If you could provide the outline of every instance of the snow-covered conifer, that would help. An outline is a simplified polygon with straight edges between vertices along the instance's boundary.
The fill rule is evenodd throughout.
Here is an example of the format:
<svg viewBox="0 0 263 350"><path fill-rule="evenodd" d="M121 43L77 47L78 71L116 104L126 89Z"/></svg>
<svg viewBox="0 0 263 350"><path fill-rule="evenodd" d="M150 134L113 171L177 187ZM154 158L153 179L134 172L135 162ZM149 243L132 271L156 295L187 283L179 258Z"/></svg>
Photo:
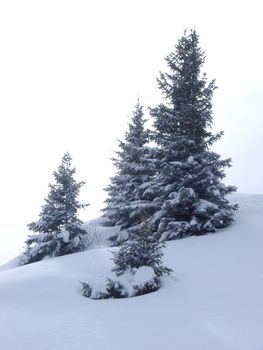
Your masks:
<svg viewBox="0 0 263 350"><path fill-rule="evenodd" d="M35 233L27 237L26 244L26 250L22 256L21 263L26 264L41 260L46 256L58 256L80 251L84 248L84 239L86 232L80 226L82 222L78 217L77 210L88 206L79 202L77 198L81 187L83 186L84 182L78 182L74 179L75 169L71 165L72 158L67 151L63 156L61 164L53 174L55 179L55 184L49 184L50 190L41 211L39 220L28 225L28 228Z"/></svg>
<svg viewBox="0 0 263 350"><path fill-rule="evenodd" d="M131 235L129 240L123 242L118 251L114 255L114 263L115 265L113 269L117 276L122 274L126 271L132 269L137 269L143 266L147 266L153 268L155 274L159 277L166 273L169 274L171 270L163 266L162 258L163 258L162 248L165 246L164 242L159 242L157 237L153 230L153 226L149 223L148 219L144 221L142 218L142 222L139 231Z"/></svg>
<svg viewBox="0 0 263 350"><path fill-rule="evenodd" d="M127 228L131 228L139 224L141 216L149 214L152 210L152 203L146 199L142 199L142 193L145 191L140 187L149 181L151 177L155 172L155 168L149 156L149 149L146 145L149 140L149 131L145 129L145 121L142 107L138 101L129 124L129 129L125 136L124 141L119 141L119 150L117 153L117 157L113 159L116 169L116 175L112 177L109 185L106 189L108 196L106 200L106 206L103 210L107 220L105 224L112 226L117 225L121 225L122 229Z"/></svg>
<svg viewBox="0 0 263 350"><path fill-rule="evenodd" d="M146 218L141 218L141 224L140 231L133 233L127 241L123 242L118 251L114 253L114 266L112 270L113 275L100 281L97 286L96 284L82 283L82 294L87 297L90 297L94 299L121 298L141 295L153 292L159 289L160 285L160 276L171 273L172 269L163 266L163 254L162 249L165 245L165 242L160 242L152 230L152 226Z"/></svg>
<svg viewBox="0 0 263 350"><path fill-rule="evenodd" d="M217 228L221 228L230 225L233 219L233 213L236 207L230 204L226 196L237 189L232 186L225 186L221 181L225 176L224 169L232 164L230 159L222 160L219 155L211 150L211 146L222 137L223 133L215 134L211 133L212 121L212 98L215 87L215 81L208 82L205 74L201 72L205 60L205 56L199 45L199 38L195 30L191 30L183 35L175 47L175 51L166 57L168 68L168 73L160 73L158 84L165 101L151 110L154 126L153 138L157 146L153 153L158 172L153 182L146 186L142 198L152 200L157 207L153 217L157 230L162 239L180 238L188 235L212 232Z"/></svg>

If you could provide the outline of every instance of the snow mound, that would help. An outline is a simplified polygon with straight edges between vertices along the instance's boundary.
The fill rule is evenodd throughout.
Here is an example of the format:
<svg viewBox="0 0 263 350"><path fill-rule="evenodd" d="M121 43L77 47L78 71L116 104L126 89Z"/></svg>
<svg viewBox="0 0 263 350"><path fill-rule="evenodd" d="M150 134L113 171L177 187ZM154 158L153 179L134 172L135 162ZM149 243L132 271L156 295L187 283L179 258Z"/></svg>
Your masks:
<svg viewBox="0 0 263 350"><path fill-rule="evenodd" d="M0 272L3 271L15 268L19 266L19 262L20 262L21 255L18 256L1 266L0 267Z"/></svg>

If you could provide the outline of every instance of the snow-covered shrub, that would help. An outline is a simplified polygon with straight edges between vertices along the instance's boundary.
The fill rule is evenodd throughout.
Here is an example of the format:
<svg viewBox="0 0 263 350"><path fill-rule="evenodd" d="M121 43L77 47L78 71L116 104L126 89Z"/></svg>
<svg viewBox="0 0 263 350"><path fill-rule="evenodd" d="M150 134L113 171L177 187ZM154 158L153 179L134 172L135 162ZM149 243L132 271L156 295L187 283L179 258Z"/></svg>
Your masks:
<svg viewBox="0 0 263 350"><path fill-rule="evenodd" d="M82 283L82 295L95 299L116 298L121 298L145 294L155 291L160 287L160 275L169 274L172 270L164 266L162 260L163 254L162 249L166 243L159 242L152 230L152 226L148 221L143 221L139 231L131 235L130 239L122 243L118 251L114 253L114 266L112 270L113 274L109 277L99 281L99 283Z"/></svg>
<svg viewBox="0 0 263 350"><path fill-rule="evenodd" d="M87 298L91 297L92 289L92 288L89 284L85 282L81 282L82 288L82 292L83 296L87 297Z"/></svg>
<svg viewBox="0 0 263 350"><path fill-rule="evenodd" d="M82 283L82 292L83 296L93 299L123 298L132 297L150 293L155 291L159 289L160 283L159 279L156 275L151 267L143 266L137 269L136 268L128 270L120 276L113 275L110 277L98 280L89 284L90 283Z"/></svg>

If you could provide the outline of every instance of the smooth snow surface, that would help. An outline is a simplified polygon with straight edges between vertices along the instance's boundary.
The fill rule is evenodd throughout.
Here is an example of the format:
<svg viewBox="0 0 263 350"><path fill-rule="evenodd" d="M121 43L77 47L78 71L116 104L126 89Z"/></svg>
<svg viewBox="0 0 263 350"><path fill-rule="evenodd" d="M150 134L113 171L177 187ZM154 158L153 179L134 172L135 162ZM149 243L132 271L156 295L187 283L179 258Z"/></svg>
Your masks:
<svg viewBox="0 0 263 350"><path fill-rule="evenodd" d="M86 281L108 275L112 265L110 248L99 248L4 271L0 272L0 349L7 350L154 350L166 349L191 350L263 350L263 231L262 227L263 209L263 195L239 195L235 198L240 205L235 222L232 227L213 234L168 242L165 252L165 266L171 267L174 271L170 277L163 278L163 285L159 291L138 297L124 299L92 300L81 296L79 281Z"/></svg>

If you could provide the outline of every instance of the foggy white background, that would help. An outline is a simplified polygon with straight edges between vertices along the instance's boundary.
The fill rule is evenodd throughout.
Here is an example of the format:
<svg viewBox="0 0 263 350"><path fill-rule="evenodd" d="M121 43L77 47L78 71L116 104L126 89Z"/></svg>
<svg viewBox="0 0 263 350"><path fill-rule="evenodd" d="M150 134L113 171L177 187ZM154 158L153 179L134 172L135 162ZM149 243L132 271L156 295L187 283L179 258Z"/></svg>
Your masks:
<svg viewBox="0 0 263 350"><path fill-rule="evenodd" d="M1 203L0 220L0 264L20 253L28 231L26 225L37 218L48 192L48 183L53 181L52 173L58 166L64 152L68 150L72 155L78 178L87 182L81 193L81 200L92 204L80 215L83 220L98 216L105 197L104 189L114 171L110 158L127 128L128 119L139 95L147 117L149 106L153 106L161 100L155 83L159 71L165 69L164 57L172 51L175 44L185 28L195 27L200 36L201 47L206 51L207 58L204 69L210 79L215 78L218 88L214 95L214 131L225 130L225 136L214 148L224 157L232 157L233 165L225 182L238 186L240 192L263 193L263 178L262 174L263 86L262 12L259 1L229 1L112 0L90 1L66 0L24 1L1 0L0 5L0 112L1 119L0 140L1 164L0 199Z"/></svg>

